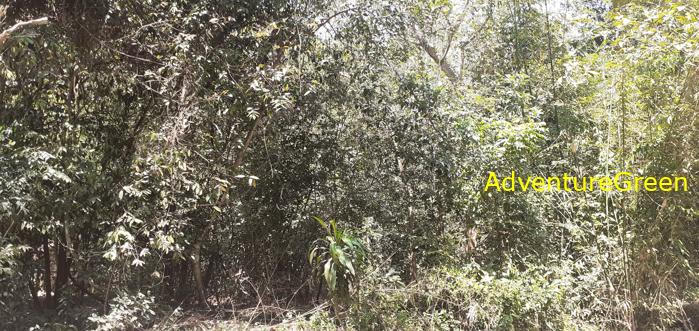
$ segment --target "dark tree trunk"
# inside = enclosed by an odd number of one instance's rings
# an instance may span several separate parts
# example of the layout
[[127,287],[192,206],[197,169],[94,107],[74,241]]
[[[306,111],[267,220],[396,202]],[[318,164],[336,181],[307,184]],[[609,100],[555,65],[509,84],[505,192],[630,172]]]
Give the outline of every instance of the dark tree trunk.
[[188,261],[184,260],[179,260],[179,276],[177,294],[177,301],[182,302],[185,298],[187,293],[189,280],[189,265]]
[[55,292],[54,299],[57,303],[59,301],[62,291],[67,283],[68,283],[70,270],[70,260],[67,255],[66,248],[62,245],[57,243],[56,248],[56,271]]
[[176,262],[174,257],[172,253],[168,253],[164,256],[163,275],[163,281],[161,289],[161,295],[168,300],[174,301],[176,299],[175,296],[176,283],[175,279],[176,275]]
[[43,275],[44,275],[43,284],[45,295],[45,299],[44,303],[47,308],[53,307],[52,291],[51,278],[51,261],[48,237],[45,236],[43,239],[43,253],[44,271]]
[[201,260],[201,242],[197,241],[193,246],[192,259],[192,269],[195,282],[195,289],[197,293],[197,298],[200,304],[206,305],[206,294],[204,286],[204,282],[202,273]]

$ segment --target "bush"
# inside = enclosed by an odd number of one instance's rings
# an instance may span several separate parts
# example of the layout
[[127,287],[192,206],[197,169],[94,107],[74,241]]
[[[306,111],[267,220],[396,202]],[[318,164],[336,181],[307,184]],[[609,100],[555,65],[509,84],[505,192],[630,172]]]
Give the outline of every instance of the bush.
[[95,330],[101,331],[114,330],[126,330],[143,328],[151,323],[156,314],[154,310],[154,297],[139,292],[135,295],[121,294],[114,298],[108,314],[99,316],[94,314],[88,319],[95,324]]
[[475,330],[549,330],[584,329],[586,322],[573,320],[575,305],[570,304],[569,292],[574,290],[571,276],[545,273],[536,268],[525,271],[509,270],[505,272],[494,274],[482,271],[476,265],[459,268],[440,268],[427,271],[420,279],[406,286],[390,275],[364,281],[373,284],[365,291],[359,293],[352,308],[351,328],[362,329],[432,329],[445,330],[452,329]]

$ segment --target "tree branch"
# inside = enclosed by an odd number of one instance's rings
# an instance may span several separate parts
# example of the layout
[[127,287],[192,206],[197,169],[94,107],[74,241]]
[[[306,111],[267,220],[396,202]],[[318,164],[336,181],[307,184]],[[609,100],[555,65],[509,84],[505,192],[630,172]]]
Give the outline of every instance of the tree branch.
[[344,14],[353,10],[357,9],[357,7],[351,7],[344,10],[339,11],[332,15],[327,18],[319,24],[314,28],[313,33],[317,32],[318,30],[328,23],[334,18],[340,15]]
[[441,56],[441,61],[445,60],[451,48],[452,43],[457,31],[459,30],[466,16],[467,11],[464,11],[457,19],[457,21],[455,25],[451,26],[449,33],[447,42],[447,46],[442,57]]
[[442,60],[439,55],[437,51],[433,46],[429,45],[425,39],[421,37],[418,37],[419,44],[434,61],[434,62],[438,64],[440,68],[446,75],[451,82],[455,83],[458,81],[458,77],[449,63],[446,59]]
[[19,22],[7,29],[0,33],[0,47],[9,39],[11,35],[19,30],[29,27],[47,25],[49,22],[48,17],[43,17],[37,19],[26,21]]
[[252,139],[263,117],[261,113],[256,119],[252,127],[248,133],[245,140],[244,144],[242,148],[239,152],[236,158],[232,167],[232,172],[235,172],[240,167],[248,149],[252,141]]

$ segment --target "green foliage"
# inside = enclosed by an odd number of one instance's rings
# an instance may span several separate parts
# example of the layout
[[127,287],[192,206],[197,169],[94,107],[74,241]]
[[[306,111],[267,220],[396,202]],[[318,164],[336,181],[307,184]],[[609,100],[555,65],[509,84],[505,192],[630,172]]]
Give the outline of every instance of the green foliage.
[[322,274],[328,289],[332,295],[342,298],[346,298],[350,293],[351,288],[358,286],[357,281],[359,277],[364,257],[366,253],[365,248],[361,241],[351,236],[341,229],[338,228],[335,220],[331,220],[327,223],[320,218],[314,216],[314,220],[326,231],[326,237],[315,241],[308,257],[309,262],[317,268]]
[[412,284],[406,285],[390,281],[390,277],[378,276],[376,280],[366,280],[374,286],[358,295],[357,303],[351,307],[353,319],[349,322],[353,329],[403,329],[407,328],[447,330],[451,329],[474,330],[538,330],[542,329],[561,330],[591,330],[596,329],[589,319],[590,314],[585,307],[576,306],[573,299],[585,290],[576,281],[573,275],[562,270],[543,270],[535,268],[523,272],[511,269],[503,273],[492,274],[475,265],[456,268],[443,268],[426,270],[421,278]]
[[12,244],[7,244],[0,247],[0,277],[4,277],[11,276],[17,272],[18,266],[18,258],[20,254],[27,251],[31,248],[27,246],[16,246]]
[[109,314],[101,315],[94,314],[88,318],[94,325],[94,330],[104,331],[115,330],[140,329],[145,328],[152,321],[155,316],[153,297],[139,292],[135,295],[123,294],[114,297]]
[[[542,0],[260,1],[136,1],[124,0],[84,2],[50,0],[0,6],[0,69],[0,309],[0,329],[25,329],[30,326],[115,329],[171,327],[204,308],[244,322],[230,325],[286,323],[312,308],[308,328],[526,330],[667,329],[682,317],[680,306],[697,299],[699,254],[697,179],[699,162],[699,25],[697,1],[546,1]],[[482,192],[489,171],[500,174],[600,176],[619,171],[647,175],[688,177],[690,192]],[[341,225],[315,217],[324,234],[309,219],[314,213],[346,220]],[[162,317],[160,307],[178,311],[177,317]],[[45,15],[47,25],[23,24]]]

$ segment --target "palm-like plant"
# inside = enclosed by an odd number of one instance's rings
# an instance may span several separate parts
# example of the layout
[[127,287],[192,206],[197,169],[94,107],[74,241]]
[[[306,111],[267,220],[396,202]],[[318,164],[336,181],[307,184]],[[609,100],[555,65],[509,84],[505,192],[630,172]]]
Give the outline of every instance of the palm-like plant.
[[322,274],[332,299],[348,299],[351,287],[356,287],[358,278],[358,270],[364,258],[366,250],[363,243],[337,227],[335,220],[331,220],[327,222],[317,217],[313,217],[326,232],[325,237],[317,239],[312,246],[313,247],[309,254],[309,261],[319,273],[322,265]]

